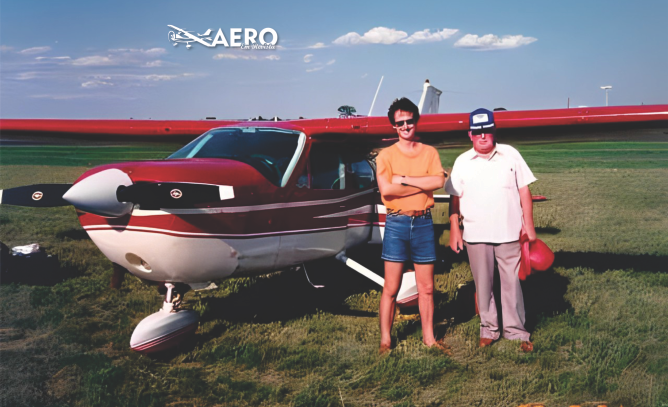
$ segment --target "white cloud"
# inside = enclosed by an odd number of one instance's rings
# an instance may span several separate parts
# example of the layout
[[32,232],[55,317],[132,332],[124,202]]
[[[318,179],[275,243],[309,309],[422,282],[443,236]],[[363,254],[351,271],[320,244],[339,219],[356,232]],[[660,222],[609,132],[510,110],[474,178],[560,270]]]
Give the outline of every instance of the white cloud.
[[535,42],[538,39],[531,37],[525,37],[521,35],[508,35],[501,37],[491,34],[480,36],[472,34],[468,34],[458,40],[454,45],[455,47],[462,48],[485,51],[486,50],[492,50],[511,49]]
[[39,73],[37,72],[32,71],[30,72],[21,72],[17,74],[16,79],[19,80],[28,80],[37,78],[39,75]]
[[338,45],[356,45],[362,43],[361,38],[362,38],[358,33],[354,32],[349,33],[339,37],[333,41],[333,44]]
[[309,49],[314,49],[325,48],[326,46],[323,42],[319,42],[315,44],[307,47]]
[[327,65],[331,65],[335,63],[336,61],[337,60],[333,59],[329,61],[325,64]]
[[86,57],[78,58],[72,61],[72,65],[83,66],[97,66],[110,65],[114,65],[117,63],[109,56],[90,56]]
[[365,33],[363,36],[355,32],[351,32],[338,38],[332,42],[336,45],[347,45],[370,44],[393,44],[408,36],[406,32],[384,27],[375,27]]
[[164,54],[166,53],[166,49],[164,48],[150,48],[152,49],[144,50],[139,50],[139,52],[143,53],[143,54],[152,56]]
[[311,69],[306,69],[306,72],[313,72],[321,70],[325,67],[323,66],[318,66],[320,67],[309,68]]
[[362,78],[366,78],[368,75],[368,73],[364,73],[361,77]]
[[219,60],[224,59],[239,60],[237,59],[246,60],[257,60],[261,59],[274,60],[280,60],[280,56],[274,54],[267,56],[263,58],[259,58],[257,55],[248,53],[251,51],[247,51],[243,54],[236,54],[222,53],[214,55],[212,59]]
[[217,60],[224,59],[230,59],[234,60],[239,59],[248,60],[253,59],[257,59],[257,57],[253,55],[249,55],[229,54],[221,53],[213,56],[213,59]]
[[182,73],[180,74],[144,74],[146,75],[128,74],[100,75],[94,75],[86,76],[85,79],[81,86],[86,88],[90,88],[104,86],[141,86],[147,84],[153,84],[157,82],[171,81],[174,80],[198,76],[198,74],[188,73]]
[[113,83],[98,80],[94,80],[92,81],[88,81],[81,84],[82,87],[87,88],[96,88],[102,86],[113,86]]
[[146,67],[160,67],[164,65],[164,61],[160,60],[154,60],[156,61],[151,61],[144,64],[143,66]]
[[379,44],[397,44],[395,43],[409,44],[442,41],[451,37],[457,33],[458,29],[450,29],[446,28],[433,32],[429,29],[418,31],[409,36],[407,32],[385,27],[375,27],[361,35],[355,32],[348,33],[334,40],[332,44],[339,45]]
[[20,54],[29,55],[47,52],[51,50],[51,47],[47,46],[44,46],[40,47],[35,47],[29,48],[19,51]]
[[167,51],[163,48],[152,48],[147,50],[141,49],[110,49],[108,55],[95,55],[78,58],[72,61],[72,64],[78,66],[107,66],[111,65],[126,66],[158,67],[162,65],[162,61],[154,59]]
[[85,94],[79,94],[61,95],[57,95],[42,94],[38,95],[32,95],[29,97],[33,98],[42,99],[63,100],[68,100],[84,98],[88,98],[89,96]]
[[58,61],[70,60],[71,59],[69,56],[51,57],[47,57],[39,56],[41,57],[37,57],[34,59],[42,61],[43,60],[47,61],[51,60]]
[[314,54],[306,54],[303,58],[304,62],[306,63],[310,63],[312,61],[313,55]]
[[145,50],[143,49],[128,49],[122,48],[120,49],[110,49],[109,52],[114,53],[137,54],[145,55],[150,56],[155,56],[167,53],[165,48],[153,48]]
[[0,45],[0,52],[5,52],[12,51],[13,49],[13,47],[4,45]]
[[446,28],[440,31],[436,31],[433,33],[428,29],[416,32],[410,36],[398,42],[403,43],[410,44],[422,42],[435,42],[444,40],[449,38],[456,34],[460,30],[456,29],[450,29]]
[[149,81],[167,81],[171,80],[176,79],[183,76],[189,76],[188,74],[174,75],[167,75],[152,74],[148,75],[144,75],[142,79]]
[[126,80],[132,81],[132,80],[144,82],[154,82],[169,81],[183,78],[200,76],[200,75],[186,72],[186,73],[168,75],[166,74],[159,74],[137,75],[132,74],[126,75],[118,75],[114,77],[115,79]]

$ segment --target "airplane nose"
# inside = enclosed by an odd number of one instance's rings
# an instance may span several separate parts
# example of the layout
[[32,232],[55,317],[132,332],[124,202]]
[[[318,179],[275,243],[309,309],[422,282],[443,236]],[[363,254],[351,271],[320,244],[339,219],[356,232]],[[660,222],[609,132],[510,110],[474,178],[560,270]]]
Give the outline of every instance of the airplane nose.
[[119,202],[117,198],[117,191],[120,186],[131,186],[133,183],[129,176],[123,171],[116,169],[108,169],[89,176],[83,179],[74,185],[63,195],[63,199],[79,209],[88,212],[102,216],[111,217],[119,217],[127,214],[131,212],[133,208],[133,202]]

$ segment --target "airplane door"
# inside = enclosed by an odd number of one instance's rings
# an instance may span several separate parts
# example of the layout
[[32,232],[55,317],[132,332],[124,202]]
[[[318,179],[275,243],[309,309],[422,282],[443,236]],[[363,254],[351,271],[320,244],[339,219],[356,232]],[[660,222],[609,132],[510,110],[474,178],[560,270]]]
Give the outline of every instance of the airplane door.
[[346,248],[352,247],[364,243],[368,243],[372,238],[372,228],[377,220],[376,207],[376,199],[378,195],[375,177],[375,173],[368,159],[368,154],[365,152],[359,152],[351,151],[344,154],[344,160],[346,163],[346,188],[353,193],[354,198],[349,201],[349,207],[347,211],[348,221],[348,227],[346,237]]
[[348,227],[348,217],[345,213],[349,208],[352,193],[347,187],[349,180],[343,155],[328,143],[315,143],[311,148],[304,173],[298,178],[296,186],[292,187],[292,195],[290,199],[294,206],[276,221],[283,223],[280,229],[290,231],[281,236],[277,261],[277,268],[335,255],[346,247],[346,231]]

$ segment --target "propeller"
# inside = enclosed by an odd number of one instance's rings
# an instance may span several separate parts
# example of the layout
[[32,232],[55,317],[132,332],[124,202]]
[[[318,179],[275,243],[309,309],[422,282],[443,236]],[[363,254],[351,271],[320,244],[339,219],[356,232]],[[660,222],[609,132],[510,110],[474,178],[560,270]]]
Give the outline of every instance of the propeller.
[[190,183],[159,183],[139,182],[130,186],[117,188],[117,199],[122,202],[131,202],[139,205],[141,209],[153,209],[190,208],[198,204],[208,203],[233,198],[232,187],[215,185]]
[[91,175],[74,184],[40,184],[0,190],[0,204],[33,207],[48,207],[72,205],[83,211],[107,217],[121,217],[131,212],[136,204],[143,210],[190,208],[196,205],[234,198],[234,191],[232,186],[191,183],[165,182],[137,182],[135,185],[126,173],[117,169],[109,169]]
[[2,190],[0,190],[0,204],[4,204],[17,206],[34,207],[53,207],[70,205],[70,203],[63,199],[63,195],[72,187],[72,184],[36,184],[34,185],[25,186]]

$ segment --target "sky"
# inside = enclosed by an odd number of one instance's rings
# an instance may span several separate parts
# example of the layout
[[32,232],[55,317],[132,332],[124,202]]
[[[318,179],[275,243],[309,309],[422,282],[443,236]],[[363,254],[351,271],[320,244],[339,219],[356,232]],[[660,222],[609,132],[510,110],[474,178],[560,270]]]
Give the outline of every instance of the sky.
[[[480,107],[525,110],[605,105],[605,91],[599,87],[609,85],[609,105],[667,104],[668,98],[668,0],[625,1],[611,0],[513,1],[365,1],[361,2],[271,1],[69,1],[0,0],[0,118],[204,119],[239,119],[255,117],[306,118],[336,117],[340,105],[353,105],[359,114],[368,114],[380,79],[384,77],[372,115],[383,116],[392,100],[403,95],[418,103],[425,78],[441,91],[440,113],[468,112]],[[210,44],[220,29],[229,45],[233,28],[261,30],[271,27],[278,36],[274,49],[242,49],[222,44],[210,48],[194,41],[190,46],[170,41],[168,24],[200,35],[211,29]],[[268,33],[264,38],[270,43],[274,36]]]

